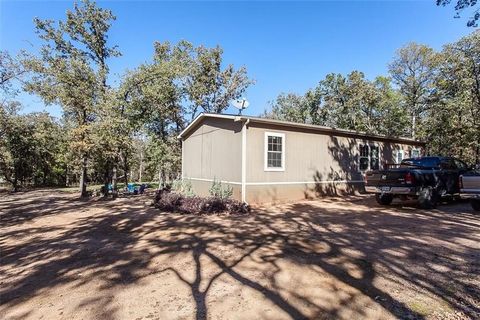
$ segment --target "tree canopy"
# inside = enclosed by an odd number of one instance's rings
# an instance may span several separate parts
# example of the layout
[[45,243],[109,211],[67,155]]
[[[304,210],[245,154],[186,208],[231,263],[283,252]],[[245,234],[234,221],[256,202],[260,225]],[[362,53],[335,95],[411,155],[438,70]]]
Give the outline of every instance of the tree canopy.
[[426,141],[430,154],[457,156],[472,163],[480,163],[480,129],[479,125],[480,113],[480,31],[475,31],[454,43],[445,45],[438,53],[424,44],[410,43],[399,49],[389,66],[389,76],[377,76],[374,80],[367,80],[361,71],[353,71],[347,75],[337,74],[328,74],[313,88],[302,95],[294,93],[282,93],[271,104],[271,108],[263,116],[276,119],[322,125],[390,136],[406,136]]
[[[116,189],[117,180],[122,178],[125,183],[137,179],[166,179],[178,176],[180,168],[180,143],[175,137],[200,111],[222,113],[232,100],[240,97],[253,82],[248,76],[245,67],[236,68],[223,62],[223,51],[221,47],[208,48],[183,41],[173,44],[158,41],[153,44],[151,60],[140,65],[121,76],[119,84],[115,86],[109,84],[109,60],[120,55],[119,49],[108,41],[110,29],[116,18],[110,10],[100,8],[94,1],[82,0],[66,13],[65,19],[57,21],[35,18],[35,30],[42,43],[39,53],[23,53],[18,57],[12,57],[6,52],[1,52],[0,75],[0,88],[6,97],[2,102],[2,109],[0,126],[2,155],[0,166],[3,178],[16,188],[23,185],[69,184],[79,182],[82,196],[87,196],[87,182],[110,184]],[[46,105],[58,105],[63,109],[62,121],[57,121],[44,114],[21,115],[17,112],[21,107],[15,100],[17,88],[40,96]],[[45,145],[56,144],[44,149],[36,147],[49,134],[56,136]],[[35,171],[41,170],[45,178],[39,179]],[[49,165],[39,162],[42,157]],[[35,162],[40,168],[30,166]],[[61,176],[52,173],[61,171]]]
[[454,9],[456,13],[454,18],[460,18],[462,14],[465,10],[472,9],[472,12],[469,17],[467,23],[467,27],[478,27],[478,22],[480,19],[480,9],[478,5],[478,0],[436,0],[437,6],[447,6],[453,3],[455,4]]
[[[82,196],[88,195],[86,183],[111,184],[115,190],[118,182],[165,180],[177,178],[181,169],[181,146],[177,136],[195,116],[202,112],[224,113],[232,100],[240,98],[253,83],[244,66],[237,67],[225,63],[221,46],[210,48],[183,40],[176,43],[157,41],[152,44],[152,55],[149,60],[120,75],[117,82],[112,81],[109,62],[121,54],[119,48],[109,42],[109,34],[116,17],[109,9],[100,8],[94,1],[82,0],[66,13],[65,18],[59,21],[35,19],[35,30],[42,44],[37,52],[22,51],[14,56],[7,52],[0,52],[0,174],[15,190],[25,186],[70,185],[79,183]],[[330,73],[321,78],[317,84],[304,93],[280,93],[263,116],[282,120],[321,125],[389,136],[408,136],[426,141],[429,154],[454,155],[470,162],[480,162],[480,31],[475,31],[438,51],[422,44],[410,43],[399,49],[388,67],[388,74],[369,79],[361,70],[353,70],[347,74]],[[22,114],[22,105],[16,98],[21,90],[37,95],[47,105],[56,105],[62,108],[62,118],[56,119],[44,112]],[[475,1],[463,1],[462,5],[475,6]],[[438,1],[445,5],[451,1]]]

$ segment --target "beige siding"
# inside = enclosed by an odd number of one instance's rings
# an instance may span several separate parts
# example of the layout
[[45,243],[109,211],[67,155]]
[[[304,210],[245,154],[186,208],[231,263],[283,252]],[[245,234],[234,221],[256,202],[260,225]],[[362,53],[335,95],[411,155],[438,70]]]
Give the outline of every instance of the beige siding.
[[[201,181],[215,179],[224,181],[235,182],[241,182],[241,133],[242,123],[226,119],[206,118],[197,128],[184,138],[183,142],[183,177],[192,181],[198,181],[193,187],[197,186],[200,194],[205,195],[205,191],[211,186],[211,181]],[[208,184],[208,188],[204,186]]]
[[[195,195],[202,196],[209,196],[210,192],[209,191],[213,183],[209,181],[189,180],[191,183],[193,191]],[[241,200],[241,186],[240,184],[236,184],[222,183],[225,187],[231,187],[233,192],[232,197],[232,198],[237,200]],[[188,178],[185,179],[188,180]]]
[[[399,148],[408,150],[409,146],[396,144],[385,141],[379,141],[341,136],[334,136],[307,130],[292,129],[287,127],[254,124],[250,126],[247,132],[247,201],[254,202],[273,202],[279,200],[292,200],[308,198],[314,196],[349,193],[359,190],[363,179],[362,173],[358,168],[358,160],[359,144],[364,143],[374,144],[380,146],[380,163],[394,163],[393,150]],[[265,132],[281,133],[285,134],[285,171],[266,171],[264,167],[265,149]]]
[[307,183],[301,184],[290,184],[258,185],[251,185],[247,186],[246,197],[248,202],[252,204],[286,202],[307,199],[312,199],[325,196],[335,196],[357,194],[364,192],[363,183]]
[[[403,149],[406,158],[410,155],[411,145],[393,143],[386,139],[366,139],[362,137],[344,134],[334,135],[313,130],[251,122],[246,133],[246,201],[252,203],[290,201],[327,195],[343,194],[363,191],[363,176],[359,169],[358,157],[360,144],[365,143],[378,145],[380,149],[380,164],[395,162],[396,150]],[[234,198],[241,199],[242,164],[242,122],[229,119],[205,118],[194,127],[183,139],[183,176],[192,182],[193,190],[199,195],[207,195],[213,179],[222,180],[234,189]],[[285,135],[285,171],[268,171],[264,170],[265,132],[281,133]]]

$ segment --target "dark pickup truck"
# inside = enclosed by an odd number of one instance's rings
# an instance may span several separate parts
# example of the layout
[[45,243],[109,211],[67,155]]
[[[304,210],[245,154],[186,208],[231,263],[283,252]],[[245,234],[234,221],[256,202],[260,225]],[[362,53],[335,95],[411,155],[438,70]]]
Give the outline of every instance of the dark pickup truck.
[[470,169],[465,163],[455,158],[449,157],[418,157],[420,158],[404,159],[400,164],[392,165],[387,165],[387,170],[371,171],[366,173],[365,178],[365,190],[369,193],[375,193],[377,202],[383,205],[389,205],[396,196],[404,200],[411,199],[416,199],[421,207],[427,209],[434,208],[441,197],[448,197],[452,198],[460,196],[459,176]]

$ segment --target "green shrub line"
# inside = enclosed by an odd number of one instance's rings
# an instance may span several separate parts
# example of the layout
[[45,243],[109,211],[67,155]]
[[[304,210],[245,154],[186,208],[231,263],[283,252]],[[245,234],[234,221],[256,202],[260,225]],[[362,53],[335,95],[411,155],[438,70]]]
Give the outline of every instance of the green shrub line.
[[233,188],[230,186],[226,186],[226,187],[222,185],[221,181],[217,181],[215,177],[212,185],[209,190],[210,195],[217,198],[226,199],[230,198],[233,194]]
[[193,196],[196,194],[194,194],[192,185],[190,181],[185,179],[177,179],[172,182],[171,186],[173,191],[180,194],[187,196]]

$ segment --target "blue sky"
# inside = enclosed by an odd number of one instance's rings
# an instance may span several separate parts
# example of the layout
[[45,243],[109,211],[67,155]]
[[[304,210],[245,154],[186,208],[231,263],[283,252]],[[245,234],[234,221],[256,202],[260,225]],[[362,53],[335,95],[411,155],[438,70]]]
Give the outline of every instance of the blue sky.
[[[301,93],[314,86],[329,72],[347,73],[353,70],[363,71],[369,79],[386,73],[388,64],[399,47],[411,41],[423,43],[437,49],[473,31],[466,27],[466,18],[454,19],[453,7],[442,8],[435,5],[435,0],[422,1],[286,2],[218,2],[98,1],[99,5],[111,9],[117,17],[110,32],[110,43],[118,45],[124,56],[110,60],[111,70],[115,75],[151,59],[154,40],[174,42],[185,39],[197,45],[214,46],[218,44],[224,49],[224,62],[238,66],[246,66],[250,77],[256,80],[256,84],[249,88],[245,96],[250,100],[250,109],[245,113],[255,115],[261,113],[280,92],[292,92]],[[33,18],[63,19],[66,9],[72,8],[72,1],[0,1],[0,48],[14,53],[23,48],[35,50],[39,43],[34,32]],[[25,105],[24,112],[46,110],[57,116],[61,113],[58,108],[44,106],[39,98],[22,95],[21,99]]]

